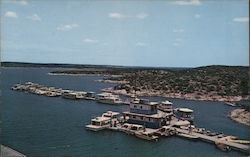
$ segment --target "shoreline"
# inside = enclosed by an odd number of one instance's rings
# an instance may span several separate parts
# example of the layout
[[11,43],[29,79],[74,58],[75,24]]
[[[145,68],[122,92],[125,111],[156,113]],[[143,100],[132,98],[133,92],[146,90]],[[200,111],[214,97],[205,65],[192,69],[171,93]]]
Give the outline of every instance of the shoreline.
[[[238,102],[242,100],[248,100],[250,99],[250,95],[244,96],[236,95],[232,96],[228,95],[220,96],[222,95],[213,95],[213,93],[205,93],[201,94],[197,93],[189,93],[183,94],[179,92],[166,93],[166,91],[149,89],[143,90],[141,89],[140,91],[136,91],[136,96],[155,96],[169,98],[175,98],[187,100],[191,100],[208,101],[230,102]],[[116,77],[121,77],[121,75],[101,74],[79,74],[59,73],[51,73],[51,72],[47,74],[49,75],[76,76],[98,76],[115,78]],[[116,94],[128,96],[132,96],[135,95],[135,91],[133,90],[128,92],[124,89],[114,89],[114,87],[108,87],[101,90],[105,92],[110,92]],[[100,80],[95,80],[95,82],[101,82],[117,84],[125,84],[125,85],[130,82],[126,80],[122,80],[102,79],[98,79]]]
[[123,81],[109,80],[95,80],[95,82],[103,82],[107,83],[120,84],[124,84],[129,82],[127,81]]
[[111,75],[97,74],[74,74],[60,73],[53,73],[49,72],[48,75],[52,75],[53,77],[53,75],[58,76],[100,76],[107,77]]
[[242,124],[249,126],[250,126],[250,111],[245,110],[247,109],[238,108],[233,110],[229,113],[229,115],[227,116],[231,117],[229,118],[236,122]]
[[[158,91],[149,91],[145,90],[143,91],[137,91],[136,93],[137,96],[155,96],[169,98],[175,98],[187,100],[191,100],[208,101],[215,101],[226,102],[224,101],[233,102],[237,102],[243,100],[247,100],[250,98],[248,97],[244,98],[241,96],[214,96],[200,95],[192,94],[194,93],[188,94],[172,93],[168,93],[168,94]],[[102,91],[109,92],[116,94],[128,96],[131,96],[136,95],[133,93],[126,93],[128,92],[124,89],[120,90],[114,90],[113,87],[110,87],[102,89]]]

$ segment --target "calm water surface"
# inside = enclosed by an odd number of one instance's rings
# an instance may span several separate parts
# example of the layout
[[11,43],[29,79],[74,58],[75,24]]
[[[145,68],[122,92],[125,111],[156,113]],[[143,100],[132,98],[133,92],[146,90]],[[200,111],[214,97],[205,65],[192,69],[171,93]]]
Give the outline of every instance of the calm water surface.
[[[127,106],[117,106],[101,104],[91,101],[75,101],[63,99],[59,97],[53,98],[43,96],[39,96],[27,93],[9,90],[11,86],[16,83],[22,83],[30,81],[50,86],[60,87],[66,89],[84,90],[98,92],[103,88],[113,86],[113,84],[95,82],[95,80],[103,78],[94,76],[51,76],[46,74],[56,69],[40,68],[1,68],[1,88],[2,92],[1,101],[1,128],[2,126],[1,143],[18,150],[31,157],[48,156],[54,157],[69,156],[79,157],[86,156],[107,156],[150,157],[154,156],[159,157],[183,157],[192,157],[233,156],[243,156],[245,155],[235,151],[227,152],[223,152],[219,150],[212,144],[199,141],[191,141],[176,137],[162,138],[157,142],[150,142],[119,132],[108,131],[92,132],[84,129],[85,124],[89,123],[91,118],[101,114],[107,110],[118,111],[122,112],[128,110]],[[194,110],[195,124],[199,127],[204,127],[211,130],[223,132],[229,135],[234,135],[244,139],[250,139],[249,134],[249,127],[234,122],[227,118],[227,114],[232,108],[219,102],[191,101],[176,99],[167,99],[173,102],[176,107],[187,107]],[[148,99],[157,101],[166,99],[158,97],[151,97]]]

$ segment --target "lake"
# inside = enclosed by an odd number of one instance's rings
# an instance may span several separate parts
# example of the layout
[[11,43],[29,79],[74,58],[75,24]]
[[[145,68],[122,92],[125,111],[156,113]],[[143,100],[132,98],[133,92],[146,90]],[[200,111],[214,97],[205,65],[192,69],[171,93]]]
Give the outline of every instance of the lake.
[[[103,77],[91,76],[69,76],[47,75],[47,73],[59,69],[51,68],[1,68],[1,126],[2,130],[1,137],[1,143],[17,150],[29,156],[40,157],[50,157],[72,156],[76,157],[89,156],[102,156],[109,157],[113,156],[136,157],[161,157],[165,156],[178,157],[183,156],[187,157],[236,156],[245,155],[237,151],[223,152],[216,148],[215,145],[199,141],[191,141],[177,137],[163,137],[157,142],[149,142],[123,133],[106,130],[99,132],[92,132],[85,129],[85,125],[89,123],[90,119],[108,110],[117,111],[122,112],[128,110],[128,106],[118,105],[120,106],[101,104],[93,101],[81,100],[77,101],[64,99],[60,97],[48,97],[10,90],[11,86],[16,83],[24,83],[28,81],[45,85],[50,86],[60,87],[64,89],[69,89],[99,92],[102,88],[114,86],[114,84],[99,82],[94,81]],[[234,135],[243,139],[250,139],[249,134],[249,127],[235,122],[231,120],[227,117],[228,112],[234,108],[230,106],[225,105],[221,102],[199,101],[192,101],[169,98],[174,104],[174,107],[187,107],[194,110],[195,121],[195,125],[199,127],[203,127],[213,131],[223,132],[228,135]],[[156,97],[147,97],[151,100],[157,101],[162,100],[166,100],[166,98]]]

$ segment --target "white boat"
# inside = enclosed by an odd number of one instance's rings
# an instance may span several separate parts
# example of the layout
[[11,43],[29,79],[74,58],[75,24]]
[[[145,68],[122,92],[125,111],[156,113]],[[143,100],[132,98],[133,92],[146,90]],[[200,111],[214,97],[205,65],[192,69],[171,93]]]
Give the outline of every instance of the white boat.
[[46,96],[52,97],[56,97],[62,95],[60,93],[56,92],[54,92],[50,91],[46,93]]
[[62,96],[63,98],[70,99],[77,99],[77,94],[73,92],[69,92],[71,93],[63,93]]
[[234,103],[230,102],[225,102],[225,104],[230,106],[234,107],[238,106]]
[[158,109],[164,112],[170,113],[174,111],[173,110],[172,104],[174,103],[171,102],[166,100],[166,101],[161,102],[157,107],[158,107]]
[[68,92],[65,92],[62,94],[63,98],[72,99],[83,99],[85,96],[86,92],[72,91]]
[[177,135],[183,137],[191,139],[197,139],[200,138],[194,135],[181,133],[177,133]]
[[141,125],[135,124],[125,123],[125,125],[124,123],[120,129],[122,131],[128,134],[134,135],[136,131],[139,131],[144,129],[145,128]]
[[136,133],[135,131],[135,136],[146,140],[156,140],[156,142],[159,138],[159,136],[153,135],[153,133],[152,132],[142,131],[137,131]]
[[103,112],[102,117],[107,117],[113,119],[118,119],[120,114],[119,112],[108,111],[104,113]]
[[110,104],[122,104],[122,102],[119,97],[118,95],[114,95],[110,93],[100,93],[102,94],[97,94],[97,101],[101,103]]
[[84,99],[87,93],[88,92],[80,91],[78,92],[76,92],[76,99]]
[[87,92],[84,98],[84,99],[89,100],[95,100],[95,92]]
[[111,120],[111,118],[107,117],[100,116],[102,117],[97,117],[91,120],[91,124],[87,125],[86,124],[86,129],[94,131],[97,131],[102,130],[110,126]]

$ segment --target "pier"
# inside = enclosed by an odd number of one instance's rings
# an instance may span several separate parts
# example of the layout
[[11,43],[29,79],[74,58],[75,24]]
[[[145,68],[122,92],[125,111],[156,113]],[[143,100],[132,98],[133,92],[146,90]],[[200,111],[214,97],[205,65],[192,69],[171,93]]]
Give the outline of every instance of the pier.
[[109,116],[102,116],[106,113],[91,120],[91,122],[88,126],[87,124],[85,128],[93,131],[98,131],[106,129],[110,130],[119,131],[132,135],[145,140],[156,141],[160,139],[160,137],[177,136],[185,138],[189,140],[200,140],[214,144],[219,149],[223,151],[227,151],[234,150],[249,154],[250,152],[250,141],[246,140],[240,140],[233,136],[228,136],[223,133],[219,132],[215,132],[208,130],[204,128],[199,128],[194,125],[194,118],[192,114],[193,110],[186,108],[173,108],[170,103],[166,106],[166,102],[150,102],[144,99],[135,98],[130,104],[130,110],[126,111],[121,114],[117,112],[108,111]]
[[197,137],[201,140],[211,143],[220,143],[230,147],[231,148],[235,150],[240,151],[246,153],[250,153],[250,146],[248,145],[241,144],[228,141],[223,139],[224,138],[220,138],[217,136],[210,136],[203,134],[195,132],[191,132],[187,130],[182,129],[174,127],[170,127],[171,130],[174,130],[178,133],[176,134],[181,133],[194,136]]

